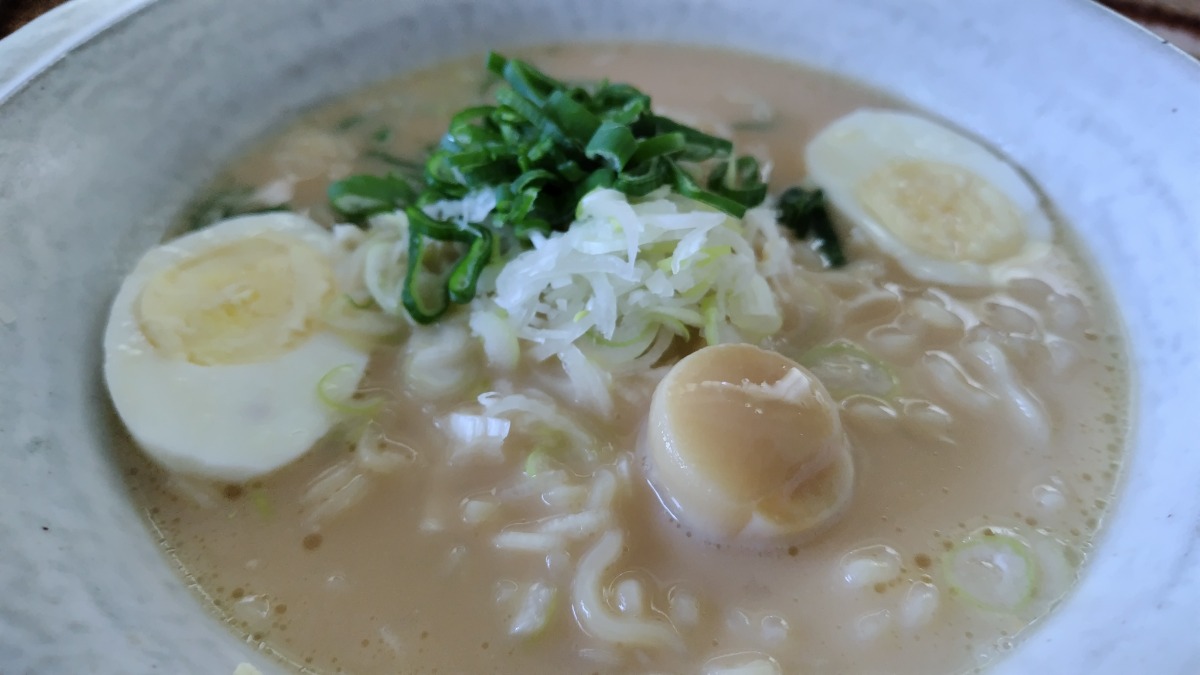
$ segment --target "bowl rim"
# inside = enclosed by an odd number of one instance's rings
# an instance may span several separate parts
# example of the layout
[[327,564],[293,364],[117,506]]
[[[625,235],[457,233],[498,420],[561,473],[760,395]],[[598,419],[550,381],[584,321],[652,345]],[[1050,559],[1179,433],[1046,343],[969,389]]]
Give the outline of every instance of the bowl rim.
[[[0,106],[70,53],[160,0],[74,0],[56,6],[0,40]],[[1200,67],[1200,56],[1193,55],[1138,21],[1097,0],[1064,0],[1123,24],[1160,43],[1191,64]]]
[[75,0],[57,6],[0,40],[0,105],[2,105],[67,55],[158,0]]
[[[94,40],[102,38],[105,33],[155,4],[160,0],[74,0],[41,17],[0,42],[0,107],[7,103],[73,51]],[[1143,54],[1138,58],[1148,62],[1157,58],[1159,72],[1183,66],[1194,82],[1200,82],[1200,64],[1190,56],[1145,28],[1101,5],[1084,0],[1049,0],[1044,4],[1073,12],[1079,17],[1092,13],[1089,19],[1094,22],[1111,21],[1135,28],[1141,35],[1136,36],[1125,27],[1116,30],[1127,30],[1129,51]],[[1134,448],[1141,435],[1143,422],[1138,422],[1129,444]],[[1099,541],[1107,541],[1112,529],[1111,524],[1101,532]],[[1046,629],[1041,629],[1025,642],[1038,641]],[[1128,484],[1129,479],[1127,471],[1123,483]],[[1157,56],[1151,56],[1151,49],[1157,50]],[[1008,672],[1007,666],[996,670]],[[1014,660],[1009,657],[1002,666]],[[0,304],[0,319],[4,312]]]

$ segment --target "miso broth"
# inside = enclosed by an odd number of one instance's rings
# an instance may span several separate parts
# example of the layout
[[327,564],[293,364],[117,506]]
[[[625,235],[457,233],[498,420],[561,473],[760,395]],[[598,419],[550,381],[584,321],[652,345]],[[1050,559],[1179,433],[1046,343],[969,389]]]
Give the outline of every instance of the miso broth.
[[[242,484],[218,483],[166,473],[135,451],[123,453],[134,492],[184,577],[214,613],[253,644],[307,673],[730,673],[757,661],[785,673],[961,673],[992,662],[1016,647],[1080,576],[1121,474],[1128,426],[1129,373],[1120,327],[1110,301],[1064,226],[1057,225],[1050,251],[996,288],[963,288],[916,279],[865,238],[846,237],[848,266],[826,270],[798,246],[792,284],[778,288],[784,327],[759,345],[809,365],[835,398],[854,462],[853,493],[840,515],[817,533],[758,544],[715,540],[673,516],[648,481],[642,438],[654,388],[671,363],[696,345],[680,341],[662,356],[661,367],[611,374],[608,412],[575,396],[557,360],[526,357],[513,372],[495,372],[462,311],[375,346],[362,390],[383,407],[340,425],[301,459],[270,475]],[[652,95],[656,111],[733,140],[738,149],[769,163],[772,194],[805,178],[804,146],[825,124],[857,108],[907,106],[830,75],[743,54],[666,45],[570,45],[530,50],[521,55],[562,79],[627,81]],[[329,227],[340,221],[326,201],[328,183],[354,173],[412,172],[457,109],[486,100],[491,82],[475,57],[412,73],[311,111],[233,162],[204,194],[208,212],[253,193],[259,204],[283,203]],[[534,451],[548,443],[544,428],[514,420],[501,445],[485,451],[462,451],[458,426],[486,414],[480,396],[496,407],[523,395],[565,420],[550,442],[587,447],[588,458],[539,467]],[[1020,540],[1028,584],[998,606],[952,576],[963,546]],[[819,359],[839,350],[886,374],[882,390],[844,391],[835,382],[837,364]],[[437,350],[453,377],[413,381],[419,349]],[[614,642],[586,619],[591,612],[629,623],[636,637]],[[389,459],[373,465],[354,444],[365,427]],[[522,616],[533,609],[549,618],[522,628]]]

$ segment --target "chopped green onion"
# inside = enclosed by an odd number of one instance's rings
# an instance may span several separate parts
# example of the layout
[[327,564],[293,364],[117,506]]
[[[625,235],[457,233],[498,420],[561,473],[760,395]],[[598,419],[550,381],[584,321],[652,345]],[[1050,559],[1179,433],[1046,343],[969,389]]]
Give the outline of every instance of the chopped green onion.
[[455,266],[451,273],[447,284],[448,296],[452,302],[459,304],[469,303],[474,297],[478,280],[482,272],[491,259],[492,249],[492,234],[490,230],[484,229],[479,229],[475,238],[470,242],[466,253]]
[[[450,303],[465,304],[473,299],[479,276],[490,261],[493,253],[492,234],[490,230],[469,224],[457,225],[432,219],[416,206],[409,206],[406,211],[409,219],[409,254],[407,276],[401,299],[414,319],[422,323],[429,323],[438,318],[448,309]],[[464,243],[467,247],[466,252],[453,267],[446,280],[444,297],[430,306],[414,292],[413,286],[422,269],[428,240]]]
[[716,303],[716,298],[710,295],[701,301],[700,307],[704,321],[702,330],[702,334],[707,344],[712,345],[720,344],[719,319]]
[[675,190],[682,195],[708,205],[725,212],[737,218],[742,217],[746,210],[746,206],[728,197],[702,189],[691,175],[673,160],[668,160],[668,167],[673,176]]
[[544,111],[556,121],[558,126],[568,138],[570,143],[581,149],[589,139],[597,132],[601,125],[600,119],[581,103],[570,97],[565,91],[560,89],[551,94],[545,103]]
[[360,114],[353,114],[340,120],[335,126],[335,130],[342,131],[346,131],[359,125],[364,120],[364,116]]
[[1017,612],[1029,603],[1036,593],[1040,575],[1038,564],[1029,546],[1017,537],[994,528],[983,528],[952,549],[943,557],[943,570],[952,594],[982,609],[1001,612]]
[[364,218],[373,214],[395,210],[402,205],[412,201],[416,196],[410,185],[396,176],[355,175],[331,184],[328,189],[328,197],[331,204],[341,215],[351,218]]
[[539,448],[529,453],[524,464],[524,473],[530,477],[534,477],[543,472],[554,468],[556,463],[545,449]]
[[685,142],[685,146],[679,158],[685,161],[699,162],[714,158],[725,157],[732,153],[732,141],[707,134],[668,118],[652,114],[652,120],[659,134],[679,133],[683,135]]
[[627,126],[607,121],[602,123],[593,135],[585,148],[585,153],[587,157],[604,161],[615,172],[621,171],[637,149],[638,143],[633,134]]
[[440,295],[432,299],[423,296],[422,289],[418,289],[418,285],[425,261],[428,243],[428,238],[423,232],[410,228],[408,247],[408,262],[401,297],[402,303],[412,318],[420,324],[430,324],[440,318],[449,308],[450,302],[448,290],[444,287],[440,289]]
[[633,154],[629,159],[629,162],[635,164],[648,161],[660,156],[675,154],[683,150],[686,146],[686,140],[682,132],[669,132],[641,140]]
[[799,187],[792,187],[782,193],[778,201],[779,222],[785,227],[791,230],[801,239],[813,239],[827,264],[832,267],[840,267],[846,264],[846,259],[842,248],[826,207],[823,193],[819,189],[811,190]]
[[586,464],[594,459],[591,450],[578,446],[567,431],[547,423],[537,423],[532,433],[533,446],[524,464],[524,472],[531,477],[551,469],[566,468],[570,469],[572,465]]
[[898,380],[892,369],[882,361],[850,342],[839,341],[807,351],[798,361],[813,372],[835,399],[840,400],[856,394],[863,394],[886,399],[895,396],[899,388]]
[[635,170],[626,170],[619,175],[614,182],[612,187],[631,197],[642,197],[656,190],[669,180],[670,170],[669,166],[658,157],[653,157],[638,166]]
[[[626,340],[612,340],[605,338],[593,329],[588,331],[587,336],[596,344],[601,346],[618,348],[631,346],[639,343],[646,342],[653,336],[658,327],[653,324],[648,324],[638,335]],[[687,333],[686,326],[671,317],[661,317],[660,320],[674,331],[678,328],[682,329],[683,334]]]
[[730,128],[735,131],[748,132],[762,132],[769,131],[777,126],[776,120],[772,118],[764,119],[752,119],[736,121],[730,124]]
[[376,306],[373,298],[369,296],[364,300],[360,301],[355,298],[350,294],[346,292],[343,296],[347,304],[356,309],[361,310],[368,310],[372,309]]
[[183,218],[187,231],[195,231],[226,219],[238,216],[289,210],[287,204],[268,204],[258,201],[254,189],[243,187],[219,191],[194,203],[187,211]]
[[265,519],[270,518],[273,514],[273,510],[268,496],[265,490],[261,488],[255,488],[250,491],[250,502],[259,516]]
[[486,65],[489,70],[503,77],[511,88],[536,104],[541,105],[553,92],[565,89],[565,84],[552,78],[526,63],[513,59],[509,59],[493,52],[487,56]]
[[745,206],[749,207],[759,204],[765,199],[767,186],[762,177],[757,159],[749,156],[742,156],[717,165],[710,174],[707,186],[709,190]]
[[364,154],[367,157],[377,160],[386,164],[401,172],[408,174],[414,174],[419,177],[425,169],[425,163],[405,158],[379,149],[367,149]]
[[382,407],[383,401],[378,398],[354,399],[359,373],[357,368],[349,364],[344,364],[331,369],[317,382],[317,395],[319,400],[329,408],[339,413],[349,415],[372,415]]

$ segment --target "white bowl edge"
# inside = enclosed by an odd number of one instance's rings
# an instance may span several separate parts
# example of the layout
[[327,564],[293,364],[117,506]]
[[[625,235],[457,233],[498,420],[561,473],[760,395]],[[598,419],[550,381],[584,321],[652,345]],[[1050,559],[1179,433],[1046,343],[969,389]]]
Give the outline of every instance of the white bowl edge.
[[[646,11],[645,24],[593,19],[607,9],[592,7],[592,23],[579,24],[548,0],[521,0],[508,12],[558,11],[536,34],[514,30],[519,42],[583,32],[691,40],[773,52],[886,88],[989,139],[1024,166],[1078,226],[1123,308],[1140,381],[1135,450],[1121,497],[1080,588],[995,672],[1200,673],[1200,647],[1193,638],[1200,599],[1200,465],[1190,404],[1200,399],[1200,309],[1193,295],[1200,286],[1200,133],[1200,68],[1102,9],[1077,0],[960,3],[951,8],[934,1],[871,0],[805,17],[803,7],[826,7],[816,2],[746,4],[711,0],[690,11],[676,2],[616,2]],[[171,142],[155,161],[179,171],[178,181],[146,178],[156,198],[99,176],[110,147],[81,133],[101,129],[79,116],[102,109],[110,123],[146,108],[105,101],[93,81],[131,83],[104,71],[122,54],[160,86],[170,82],[162,68],[138,59],[137,48],[202,49],[212,25],[238,33],[219,8],[235,13],[241,3],[221,0],[200,8],[178,0],[76,0],[0,45],[0,202],[0,261],[0,308],[14,304],[15,321],[0,321],[0,363],[11,364],[0,377],[0,473],[12,486],[0,492],[0,548],[15,555],[0,573],[0,665],[14,664],[15,672],[151,672],[210,672],[245,658],[267,666],[200,611],[148,538],[105,454],[87,431],[102,422],[103,396],[95,379],[98,321],[116,280],[198,178],[276,116],[382,75],[391,67],[374,63],[332,88],[299,76],[294,88],[202,151],[196,139]],[[480,33],[493,37],[513,18],[456,18],[445,8],[447,40],[422,37],[428,52],[382,51],[408,64],[459,50]],[[33,200],[54,193],[36,182],[57,177],[82,196],[89,185],[121,195],[128,209]],[[89,213],[103,226],[114,226],[116,252],[96,259],[79,219]],[[295,5],[299,33],[335,19],[315,3]],[[178,114],[220,92],[181,86],[168,109]],[[210,53],[196,65],[211,77],[236,58]],[[422,2],[398,2],[388,9],[369,9],[412,31],[395,18]],[[63,301],[89,310],[54,320],[46,310]],[[246,9],[253,22],[288,4],[277,0]],[[275,43],[265,45],[281,52],[271,69],[278,71],[298,57]],[[910,40],[924,31],[938,34],[940,43],[917,49]],[[52,125],[75,122],[80,131],[51,136]],[[151,28],[179,31],[153,44]],[[113,167],[119,177],[136,177],[136,167]],[[811,21],[775,21],[786,10]],[[114,556],[106,541],[118,542],[128,559]],[[819,46],[829,30],[843,43]],[[154,158],[154,144],[135,148]],[[199,158],[186,169],[180,154]],[[211,109],[237,110],[224,100]],[[29,387],[53,378],[43,392]],[[340,41],[355,30],[333,30]],[[41,213],[51,230],[37,228]],[[356,30],[371,35],[363,18]],[[988,71],[1009,74],[990,81]]]

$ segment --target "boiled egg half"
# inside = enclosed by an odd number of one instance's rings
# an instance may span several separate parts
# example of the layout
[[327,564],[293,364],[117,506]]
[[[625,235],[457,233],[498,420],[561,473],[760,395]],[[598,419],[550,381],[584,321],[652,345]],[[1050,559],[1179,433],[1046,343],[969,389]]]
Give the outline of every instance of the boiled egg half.
[[133,437],[152,458],[169,470],[229,481],[244,481],[273,471],[303,455],[336,422],[336,414],[320,401],[318,385],[324,375],[338,368],[341,379],[359,381],[369,360],[367,351],[325,328],[321,317],[337,295],[331,258],[335,249],[330,233],[307,218],[281,212],[233,218],[149,250],[122,284],[111,309],[104,340],[106,382],[117,411]]
[[977,142],[925,118],[899,111],[862,109],[842,117],[821,131],[807,146],[805,156],[811,180],[821,188],[836,211],[913,276],[927,281],[966,286],[988,286],[1002,281],[1007,271],[1041,257],[1049,249],[1053,235],[1051,222],[1041,206],[1038,193],[1013,166]]

